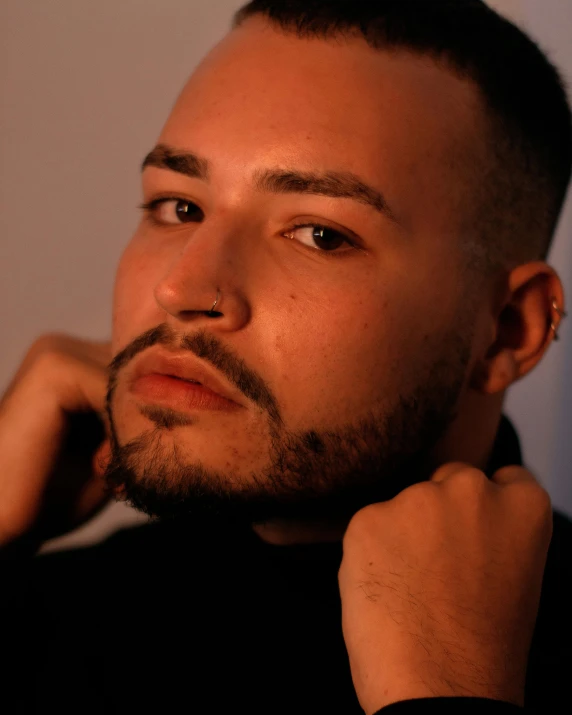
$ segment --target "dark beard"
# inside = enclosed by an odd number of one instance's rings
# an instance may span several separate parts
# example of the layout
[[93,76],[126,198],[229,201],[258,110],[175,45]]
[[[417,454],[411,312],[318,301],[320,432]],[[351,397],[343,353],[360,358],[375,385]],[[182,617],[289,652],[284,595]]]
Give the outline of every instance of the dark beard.
[[391,414],[377,415],[372,412],[357,423],[343,426],[338,431],[273,432],[270,466],[263,472],[250,474],[247,482],[238,483],[227,475],[207,469],[200,463],[184,464],[177,457],[177,446],[173,444],[173,452],[166,460],[160,438],[165,429],[159,425],[153,434],[148,432],[122,446],[112,439],[112,456],[105,473],[107,484],[118,496],[151,516],[165,519],[182,518],[194,521],[216,518],[249,523],[261,523],[276,519],[309,520],[346,520],[367,504],[391,499],[408,486],[428,479],[439,465],[432,462],[431,455],[437,443],[457,416],[456,408],[463,386],[470,355],[471,335],[462,336],[457,332],[439,346],[444,357],[433,363],[422,382],[407,396],[402,396]]

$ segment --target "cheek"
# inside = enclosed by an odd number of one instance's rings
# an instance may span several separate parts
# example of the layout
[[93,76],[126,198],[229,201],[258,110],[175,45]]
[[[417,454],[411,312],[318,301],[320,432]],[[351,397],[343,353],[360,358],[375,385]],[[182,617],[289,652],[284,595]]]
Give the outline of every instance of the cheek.
[[281,386],[280,400],[286,413],[297,415],[301,421],[300,427],[313,425],[318,422],[324,427],[337,425],[359,415],[396,388],[396,375],[400,345],[395,329],[398,324],[391,316],[386,299],[378,294],[356,295],[355,289],[350,300],[346,291],[335,296],[330,295],[328,301],[317,299],[314,303],[297,306],[292,296],[282,310],[288,319],[275,327],[274,354],[275,384]]
[[159,261],[151,258],[148,251],[142,250],[134,239],[127,247],[121,257],[116,272],[113,301],[113,315],[112,348],[115,354],[136,337],[151,327],[160,323],[164,318],[164,314],[159,308],[153,294],[153,288],[161,278],[161,266]]

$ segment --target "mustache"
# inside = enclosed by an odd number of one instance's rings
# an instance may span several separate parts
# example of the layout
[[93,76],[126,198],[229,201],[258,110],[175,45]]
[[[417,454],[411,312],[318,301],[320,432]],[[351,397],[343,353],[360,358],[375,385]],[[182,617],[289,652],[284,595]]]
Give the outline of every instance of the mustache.
[[256,405],[266,412],[275,428],[282,428],[283,422],[277,401],[270,389],[258,374],[247,365],[241,357],[204,329],[189,335],[180,336],[176,331],[165,323],[144,333],[134,340],[114,357],[108,366],[109,378],[106,401],[109,405],[116,386],[119,372],[125,367],[140,353],[146,349],[155,345],[161,345],[171,350],[188,351],[197,357],[209,363],[243,394]]

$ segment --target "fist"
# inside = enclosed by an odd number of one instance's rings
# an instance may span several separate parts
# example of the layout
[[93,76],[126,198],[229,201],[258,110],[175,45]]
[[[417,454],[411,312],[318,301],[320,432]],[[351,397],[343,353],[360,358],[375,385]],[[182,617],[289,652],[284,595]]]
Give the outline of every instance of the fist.
[[438,469],[430,480],[413,485],[386,502],[369,505],[355,514],[345,532],[339,580],[342,606],[342,625],[356,693],[367,715],[391,703],[412,698],[447,696],[467,696],[497,699],[523,706],[527,661],[539,605],[544,570],[552,532],[552,507],[549,495],[526,469],[516,466],[502,468],[489,480],[481,470],[462,463],[449,463]]

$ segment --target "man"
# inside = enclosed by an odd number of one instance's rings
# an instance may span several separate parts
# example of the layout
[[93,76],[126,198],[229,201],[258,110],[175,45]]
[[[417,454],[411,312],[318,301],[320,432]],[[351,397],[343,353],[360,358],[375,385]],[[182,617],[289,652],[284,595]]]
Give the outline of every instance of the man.
[[[297,713],[555,712],[570,673],[570,519],[552,510],[547,493],[521,464],[518,438],[501,410],[507,388],[535,368],[555,337],[565,314],[562,281],[545,261],[571,172],[570,112],[558,73],[529,39],[477,0],[310,2],[253,1],[238,13],[232,30],[207,56],[188,81],[143,168],[143,218],[117,269],[111,344],[46,335],[34,343],[3,399],[0,411],[1,527],[5,564],[6,692],[22,678],[17,711],[102,712],[202,712]],[[43,539],[86,518],[104,504],[111,492],[159,519],[88,549],[29,559]]]

